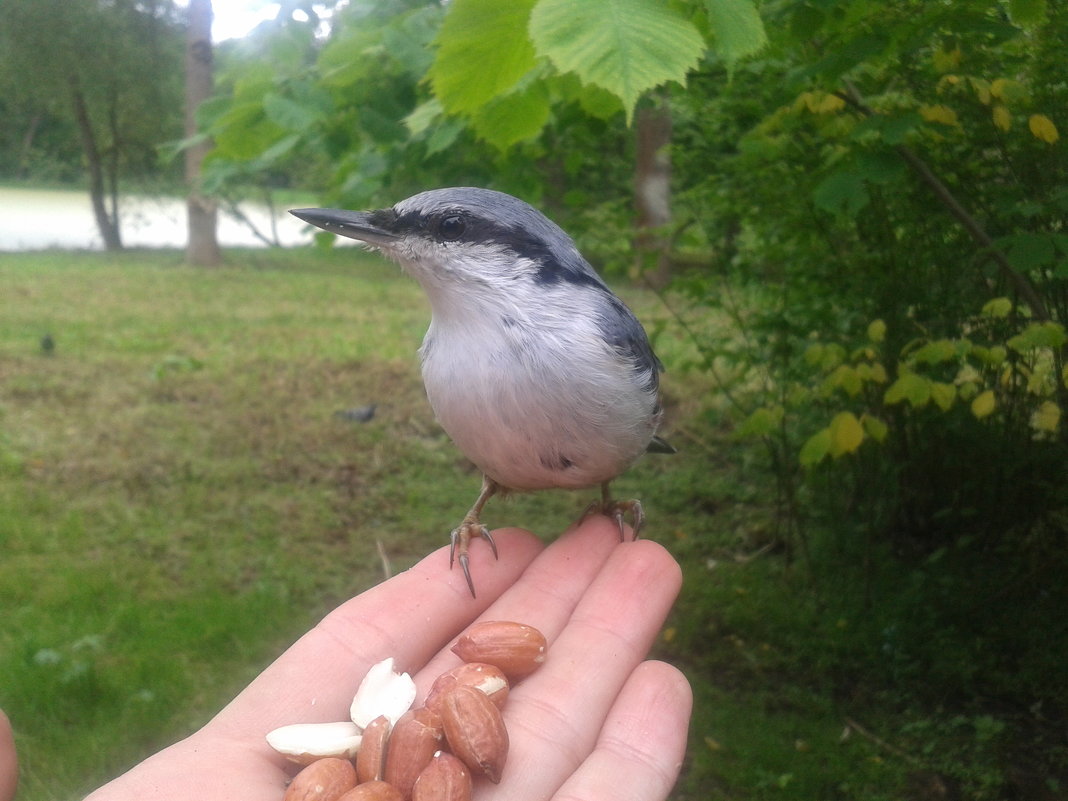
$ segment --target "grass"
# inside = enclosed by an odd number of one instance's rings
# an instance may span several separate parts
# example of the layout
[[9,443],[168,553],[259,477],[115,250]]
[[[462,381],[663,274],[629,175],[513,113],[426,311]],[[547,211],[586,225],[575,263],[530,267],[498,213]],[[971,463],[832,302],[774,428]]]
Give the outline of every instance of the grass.
[[[219,271],[190,269],[174,253],[0,255],[0,609],[0,704],[14,721],[23,768],[22,801],[65,799],[84,793],[203,723],[295,638],[338,602],[382,580],[379,542],[396,572],[437,546],[474,497],[479,479],[435,424],[420,384],[415,353],[429,315],[419,288],[373,257],[346,251],[239,252]],[[698,702],[677,799],[917,798],[910,781],[935,775],[909,753],[969,737],[984,724],[940,727],[930,710],[910,711],[872,691],[842,698],[832,657],[849,649],[849,622],[815,606],[802,575],[760,548],[771,539],[770,484],[751,453],[730,439],[727,427],[702,415],[723,406],[704,375],[683,367],[694,360],[690,346],[649,294],[625,289],[625,297],[660,335],[656,345],[667,366],[668,435],[682,451],[675,458],[642,460],[617,486],[646,500],[652,536],[669,546],[684,566],[686,585],[656,653],[686,670]],[[518,524],[549,537],[573,519],[588,500],[581,492],[518,496],[490,508],[490,525]],[[335,412],[377,403],[373,421],[354,424]],[[51,356],[40,347],[46,333],[56,342]],[[846,720],[864,723],[864,736]]]

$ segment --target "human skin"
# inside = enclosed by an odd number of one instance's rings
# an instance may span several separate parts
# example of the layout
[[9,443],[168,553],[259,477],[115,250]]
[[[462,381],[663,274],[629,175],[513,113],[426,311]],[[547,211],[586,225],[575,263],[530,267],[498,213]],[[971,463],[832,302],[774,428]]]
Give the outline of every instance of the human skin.
[[18,781],[18,766],[14,736],[11,724],[4,712],[0,710],[0,801],[11,801],[15,797]]
[[645,658],[681,586],[680,568],[664,548],[649,540],[621,543],[615,523],[593,515],[546,547],[530,533],[512,528],[494,532],[502,558],[494,562],[488,548],[472,548],[471,558],[480,578],[478,598],[472,599],[460,571],[450,571],[446,551],[440,549],[410,569],[339,606],[284,653],[200,731],[153,756],[90,795],[89,801],[168,799],[279,801],[295,768],[265,744],[266,732],[290,723],[344,720],[357,684],[372,664],[393,655],[397,669],[413,673],[421,701],[435,677],[460,662],[448,646],[474,620],[512,620],[536,626],[549,640],[548,657],[539,670],[512,689],[504,713],[511,745],[500,785],[477,779],[475,799],[662,801],[670,792],[682,763],[692,699],[689,685],[677,668]]

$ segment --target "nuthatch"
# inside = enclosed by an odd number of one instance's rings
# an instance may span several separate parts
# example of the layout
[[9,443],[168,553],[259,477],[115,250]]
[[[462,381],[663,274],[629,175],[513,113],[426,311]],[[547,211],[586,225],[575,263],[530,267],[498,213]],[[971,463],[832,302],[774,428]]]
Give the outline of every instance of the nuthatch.
[[420,351],[425,388],[436,417],[451,439],[484,475],[478,499],[451,536],[450,564],[457,557],[473,596],[467,549],[472,535],[487,539],[496,557],[497,549],[480,516],[486,501],[498,492],[601,486],[603,496],[586,511],[599,511],[615,519],[623,539],[625,513],[631,513],[635,538],[645,519],[638,500],[614,501],[608,485],[645,451],[674,452],[656,433],[661,414],[658,373],[663,369],[636,317],[595,272],[563,230],[527,203],[499,191],[462,187],[425,191],[384,210],[362,212],[328,209],[292,210],[293,215],[326,231],[361,241],[395,262],[419,282],[429,299],[433,315]]

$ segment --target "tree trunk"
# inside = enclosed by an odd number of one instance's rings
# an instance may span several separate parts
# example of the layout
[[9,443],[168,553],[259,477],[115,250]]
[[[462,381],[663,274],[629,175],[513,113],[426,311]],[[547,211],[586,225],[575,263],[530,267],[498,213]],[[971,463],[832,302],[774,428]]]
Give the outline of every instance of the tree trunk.
[[106,205],[106,192],[101,155],[90,118],[87,104],[76,75],[71,75],[68,80],[74,117],[79,130],[88,169],[90,198],[95,219],[106,249],[110,251],[117,251],[122,249],[118,218],[117,214],[109,215]]
[[637,209],[637,233],[635,239],[635,267],[656,287],[663,287],[670,278],[670,237],[667,229],[671,222],[671,195],[670,180],[671,166],[669,150],[672,134],[672,122],[669,107],[661,100],[652,105],[641,108],[637,111],[636,126],[635,202]]
[[16,174],[21,180],[28,176],[30,158],[35,138],[43,118],[43,114],[39,113],[35,113],[32,117],[23,135],[19,153],[18,163]]
[[[214,199],[204,195],[201,190],[202,162],[212,146],[206,139],[185,149],[185,176],[187,187],[187,206],[188,238],[186,252],[187,263],[203,266],[216,266],[222,262],[216,234],[217,218],[217,205]],[[185,105],[185,134],[188,139],[197,133],[196,112],[201,103],[211,96],[213,89],[213,57],[211,30],[213,14],[211,0],[189,0],[189,22],[185,63],[186,92]]]

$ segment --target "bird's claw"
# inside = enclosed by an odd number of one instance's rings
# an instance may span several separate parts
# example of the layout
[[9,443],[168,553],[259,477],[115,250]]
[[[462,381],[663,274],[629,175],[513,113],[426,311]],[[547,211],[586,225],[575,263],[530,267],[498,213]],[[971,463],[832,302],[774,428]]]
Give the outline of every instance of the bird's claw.
[[580,519],[580,523],[593,514],[603,514],[616,522],[622,543],[626,538],[625,515],[631,514],[633,539],[638,539],[641,530],[645,522],[645,515],[640,501],[636,499],[621,501],[607,499],[592,502],[587,508]]
[[470,538],[476,535],[484,539],[488,542],[495,559],[498,559],[498,551],[494,540],[487,526],[475,520],[465,520],[461,525],[452,531],[450,537],[450,570],[455,562],[459,562],[472,597],[477,597],[470,572],[468,550]]

